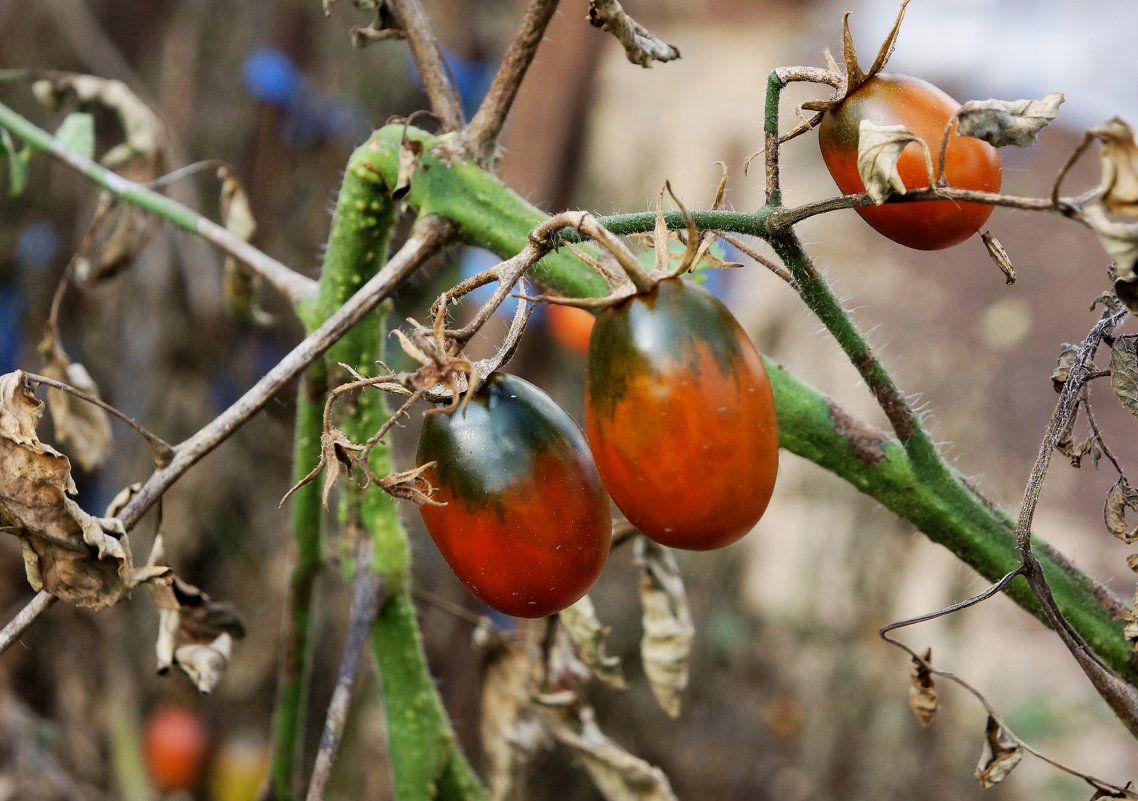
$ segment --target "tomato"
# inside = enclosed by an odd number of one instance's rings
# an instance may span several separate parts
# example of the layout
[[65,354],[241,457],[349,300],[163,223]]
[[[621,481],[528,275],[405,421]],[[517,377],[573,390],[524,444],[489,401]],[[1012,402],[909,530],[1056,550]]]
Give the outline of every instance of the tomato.
[[164,793],[179,789],[193,789],[198,782],[208,747],[208,740],[203,724],[197,716],[182,708],[169,706],[158,708],[148,717],[143,740],[145,761],[152,781],[157,789]]
[[[859,124],[864,119],[879,125],[903,125],[927,143],[936,173],[944,127],[961,105],[936,86],[911,76],[882,72],[872,76],[824,114],[819,127],[819,141],[824,162],[840,190],[846,195],[865,191],[857,167]],[[992,206],[941,200],[856,207],[856,211],[879,233],[908,247],[925,250],[941,249],[960,243],[977,232],[991,214]],[[946,151],[945,172],[949,186],[996,193],[1001,185],[1001,169],[998,149],[979,139],[956,135],[954,123]],[[928,187],[927,167],[918,143],[907,144],[896,165],[907,189]]]
[[778,437],[773,394],[760,354],[726,307],[705,289],[678,279],[666,279],[647,294],[637,296],[598,314],[586,361],[585,398],[585,428],[600,474],[615,504],[642,533],[667,546],[695,550],[715,549],[737,540],[753,528],[765,510],[773,492],[778,466]]
[[550,329],[553,339],[563,348],[581,357],[585,356],[594,322],[594,315],[583,308],[551,303],[546,305]]
[[519,378],[499,373],[492,376],[471,398],[465,410],[427,415],[419,438],[418,463],[438,462],[423,474],[437,490],[432,497],[446,506],[421,505],[420,511],[427,530],[454,573],[485,605],[517,617],[540,617],[558,612],[583,596],[601,574],[612,538],[609,502],[583,435],[570,416],[541,390]]

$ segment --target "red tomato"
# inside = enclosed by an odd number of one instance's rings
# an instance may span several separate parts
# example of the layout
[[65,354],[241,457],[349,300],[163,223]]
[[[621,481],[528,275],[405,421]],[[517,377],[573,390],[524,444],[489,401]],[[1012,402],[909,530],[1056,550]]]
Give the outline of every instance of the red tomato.
[[[865,192],[857,167],[859,124],[864,119],[879,125],[903,125],[927,143],[935,173],[945,126],[961,105],[934,85],[913,77],[883,72],[869,78],[843,100],[825,113],[819,127],[819,141],[824,162],[840,190],[846,194]],[[856,207],[856,211],[879,233],[908,247],[925,250],[941,249],[960,243],[977,232],[991,214],[992,206],[941,200]],[[949,186],[996,193],[1001,185],[1001,169],[998,149],[979,139],[956,135],[954,123],[946,151],[945,172]],[[909,143],[902,152],[897,167],[907,189],[928,187],[926,163],[918,143]]]
[[418,444],[418,463],[438,462],[424,474],[437,491],[432,498],[447,505],[419,507],[426,528],[452,570],[471,592],[491,608],[519,617],[540,617],[558,612],[581,598],[599,577],[608,555],[611,538],[611,520],[608,499],[582,433],[568,414],[541,390],[519,378],[499,373],[491,377],[475,394],[464,411],[426,415]]
[[731,313],[708,291],[677,279],[667,279],[648,294],[637,296],[598,315],[586,362],[585,427],[600,474],[615,504],[638,529],[663,545],[702,551],[726,545],[745,535],[763,515],[772,494],[778,465],[778,436],[773,395],[761,357]]
[[587,353],[588,343],[595,320],[594,315],[585,309],[561,304],[550,303],[546,305],[551,333],[555,341],[565,349],[582,357]]
[[158,790],[164,793],[179,789],[193,789],[199,780],[208,745],[208,740],[203,724],[197,716],[186,710],[178,707],[158,707],[148,718],[144,735],[144,755],[151,779]]

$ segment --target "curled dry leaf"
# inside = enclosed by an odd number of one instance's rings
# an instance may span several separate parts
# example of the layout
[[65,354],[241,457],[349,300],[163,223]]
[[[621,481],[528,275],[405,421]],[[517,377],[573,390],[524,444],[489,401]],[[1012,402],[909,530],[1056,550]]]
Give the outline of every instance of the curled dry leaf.
[[1074,365],[1078,352],[1078,346],[1071,343],[1063,343],[1063,349],[1057,360],[1057,365],[1051,376],[1054,388],[1057,393],[1061,392],[1068,378],[1070,370]]
[[1133,131],[1127,123],[1116,117],[1089,130],[1088,134],[1101,142],[1100,158],[1102,171],[1100,183],[1101,201],[1109,213],[1138,216],[1138,148]]
[[1127,524],[1125,513],[1127,508],[1138,508],[1138,494],[1126,483],[1125,479],[1119,479],[1108,492],[1104,506],[1104,522],[1109,532],[1115,537],[1128,544],[1138,541],[1138,527],[1131,527]]
[[[64,391],[49,387],[47,391],[48,404],[51,411],[56,436],[85,470],[90,471],[102,464],[110,453],[112,438],[109,416],[104,409]],[[69,385],[82,392],[99,398],[98,387],[82,364],[71,361],[54,334],[49,333],[39,348],[46,358],[42,371],[45,376]]]
[[981,238],[991,258],[1004,274],[1006,285],[1013,285],[1016,281],[1016,273],[1010,257],[998,239],[989,231],[982,231]]
[[[223,293],[226,310],[233,318],[265,327],[273,323],[273,317],[260,306],[261,279],[249,267],[232,256],[227,256],[223,272]],[[257,227],[244,186],[233,170],[227,166],[220,166],[216,174],[221,182],[220,199],[220,211],[222,223],[229,232],[245,241],[250,241]]]
[[1138,343],[1134,338],[1122,337],[1115,340],[1111,349],[1110,376],[1112,390],[1124,408],[1133,416],[1138,417]]
[[905,194],[906,188],[897,168],[897,162],[903,149],[911,142],[916,142],[924,151],[928,172],[930,186],[933,181],[932,165],[926,143],[902,125],[878,126],[868,120],[862,120],[860,124],[857,163],[858,171],[867,192],[878,206],[894,193]]
[[1054,92],[1041,99],[968,101],[957,112],[957,134],[981,139],[996,147],[1011,145],[1022,147],[1031,146],[1040,132],[1054,119],[1065,97],[1060,93]]
[[605,653],[604,640],[608,630],[601,625],[591,600],[587,594],[560,613],[560,620],[579,650],[583,659],[597,678],[614,689],[624,689],[626,685],[621,670],[621,661],[619,657]]
[[929,726],[939,709],[938,695],[932,675],[928,665],[931,660],[931,647],[923,656],[923,662],[914,658],[909,695],[909,703],[917,719],[922,726]]
[[68,457],[39,440],[36,429],[43,412],[43,403],[35,397],[21,370],[0,376],[0,512],[0,522],[20,539],[28,581],[32,587],[83,607],[102,608],[118,603],[138,582],[149,580],[148,572],[135,570],[127,538],[120,521],[114,518],[97,518],[86,512],[70,496],[77,494]]
[[974,775],[984,788],[992,787],[1002,781],[1022,760],[1023,752],[1022,747],[1015,741],[1009,737],[1001,725],[990,715],[987,721],[985,738],[981,756]]
[[680,53],[678,49],[662,40],[628,15],[617,0],[590,0],[588,18],[589,24],[612,33],[623,46],[628,61],[649,69],[653,61],[666,62],[680,58]]
[[490,801],[503,801],[520,796],[515,790],[526,767],[553,744],[534,706],[533,697],[539,684],[540,661],[534,654],[484,624],[475,631],[475,642],[483,655],[480,730],[487,766]]
[[695,631],[681,575],[671,551],[642,536],[635,541],[635,560],[640,569],[640,592],[643,632],[641,643],[641,653],[644,670],[657,701],[667,714],[677,718],[680,708],[680,696],[687,686],[689,677],[689,662]]
[[[1112,219],[1102,203],[1087,203],[1083,209],[1085,220],[1095,233],[1105,251],[1114,261],[1118,279],[1115,284],[1115,288],[1121,300],[1133,311],[1138,308],[1134,303],[1133,296],[1127,303],[1127,298],[1119,289],[1119,285],[1138,281],[1138,277],[1133,268],[1138,259],[1138,222],[1129,223],[1121,220]],[[1131,296],[1135,290],[1130,289]]]
[[603,733],[597,724],[593,710],[589,706],[579,705],[574,708],[563,708],[559,717],[547,716],[547,725],[556,740],[570,748],[581,761],[597,788],[608,801],[676,801],[676,797],[665,774],[661,769],[630,753]]
[[399,165],[397,181],[391,192],[392,199],[400,200],[410,192],[414,176],[418,169],[425,146],[422,141],[404,136],[400,148],[398,161]]

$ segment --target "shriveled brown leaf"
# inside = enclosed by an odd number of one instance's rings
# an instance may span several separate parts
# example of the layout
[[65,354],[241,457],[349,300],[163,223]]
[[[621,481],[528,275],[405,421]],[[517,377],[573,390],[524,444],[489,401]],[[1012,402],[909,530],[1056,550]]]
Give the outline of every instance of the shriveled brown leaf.
[[607,685],[615,689],[624,689],[626,685],[622,674],[620,658],[606,653],[604,640],[608,630],[601,625],[591,599],[587,595],[560,613],[560,620],[593,674]]
[[1128,284],[1138,281],[1134,266],[1138,259],[1138,222],[1128,222],[1112,219],[1102,203],[1087,203],[1083,210],[1086,221],[1098,238],[1101,246],[1114,261],[1118,278],[1115,287],[1120,299],[1133,311],[1138,308],[1133,302],[1133,287],[1124,297],[1124,290],[1119,292],[1119,284]]
[[1138,541],[1138,526],[1130,527],[1125,519],[1126,508],[1135,508],[1138,503],[1138,495],[1123,479],[1119,479],[1108,492],[1104,506],[1104,521],[1110,533],[1125,543],[1129,544]]
[[555,739],[570,748],[581,761],[601,794],[609,801],[676,801],[676,797],[666,776],[661,769],[630,753],[603,733],[597,723],[592,708],[583,705],[573,709],[566,708],[559,718],[547,717],[547,724]]
[[27,578],[32,587],[83,607],[102,608],[117,603],[142,577],[136,576],[129,545],[120,521],[113,518],[98,518],[86,512],[70,497],[76,493],[69,458],[37,438],[36,427],[43,414],[43,403],[34,396],[21,370],[0,376],[0,494],[0,521],[21,540]]
[[1108,212],[1138,217],[1138,143],[1130,126],[1121,119],[1116,117],[1087,131],[1101,142],[1100,158],[1102,170],[1100,184],[1102,202]]
[[406,136],[402,141],[399,153],[397,181],[391,192],[392,197],[397,200],[401,199],[409,193],[425,147],[424,142]]
[[[90,471],[102,464],[109,455],[112,439],[109,416],[104,409],[64,391],[48,387],[47,398],[52,415],[56,437],[85,470]],[[43,374],[94,397],[99,397],[98,387],[82,364],[73,362],[52,334],[40,345],[46,361],[42,369]]]
[[1057,365],[1051,376],[1054,388],[1057,393],[1061,392],[1067,380],[1070,370],[1074,365],[1078,352],[1078,346],[1071,343],[1063,343],[1062,347],[1063,349],[1057,359]]
[[924,663],[914,659],[914,664],[911,674],[911,680],[909,696],[909,703],[919,723],[923,726],[927,726],[931,724],[939,708],[938,695],[933,677],[927,665],[931,660],[931,648],[923,655]]
[[[262,326],[273,324],[273,316],[265,311],[260,304],[261,287],[262,281],[248,266],[232,256],[227,256],[223,271],[223,295],[227,312],[232,318]],[[245,241],[250,241],[257,227],[245,188],[235,172],[227,166],[221,166],[216,172],[221,183],[220,198],[220,211],[222,223],[229,232]]]
[[680,58],[680,53],[678,49],[662,40],[627,14],[618,0],[590,0],[588,18],[589,24],[609,32],[618,39],[624,48],[626,56],[630,62],[646,68],[652,67],[652,61],[665,62]]
[[983,243],[993,261],[1004,274],[1006,285],[1013,285],[1016,281],[1016,273],[1010,257],[998,239],[989,231],[982,231],[981,238]]
[[484,625],[475,631],[475,641],[483,655],[480,730],[487,766],[488,789],[492,801],[502,801],[517,796],[516,789],[525,769],[538,756],[553,744],[534,707],[533,696],[539,686],[540,658],[502,634]]
[[984,788],[990,788],[1005,779],[1022,760],[1023,752],[1022,747],[1007,735],[1005,731],[993,717],[989,716],[987,720],[985,738],[981,756],[974,775]]
[[1117,338],[1111,347],[1110,376],[1112,390],[1124,408],[1134,416],[1138,418],[1138,344],[1134,338]]
[[1039,99],[969,101],[963,104],[957,115],[957,134],[981,139],[996,147],[1011,145],[1022,147],[1031,146],[1040,132],[1055,118],[1065,97],[1060,93],[1056,92]]
[[643,632],[641,642],[641,654],[644,670],[654,694],[662,709],[673,718],[679,716],[681,695],[687,686],[689,678],[689,663],[695,631],[681,575],[672,552],[644,537],[638,537],[635,543],[635,560],[640,570],[640,594]]
[[928,168],[929,182],[931,186],[933,176],[931,160],[925,143],[902,125],[879,126],[866,119],[860,122],[857,164],[858,171],[867,192],[876,204],[880,205],[893,194],[904,194],[907,188],[897,169],[897,162],[906,145],[916,142],[923,150]]

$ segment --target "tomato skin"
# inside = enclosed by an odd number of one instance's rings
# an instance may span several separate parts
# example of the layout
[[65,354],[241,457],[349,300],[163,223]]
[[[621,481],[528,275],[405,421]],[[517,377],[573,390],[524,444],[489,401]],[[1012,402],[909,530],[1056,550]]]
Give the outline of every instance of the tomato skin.
[[[884,72],[871,76],[853,92],[823,115],[819,128],[819,143],[825,164],[843,194],[865,192],[857,167],[857,157],[860,121],[866,119],[877,125],[903,125],[927,143],[935,175],[945,125],[961,105],[936,86],[914,77]],[[960,243],[975,234],[991,214],[992,206],[943,200],[856,207],[856,211],[878,232],[899,243],[915,249],[932,250],[945,248]],[[946,151],[945,172],[949,186],[997,193],[1001,184],[1001,165],[997,149],[980,139],[956,135],[954,123]],[[917,143],[909,143],[902,152],[897,167],[908,190],[929,186],[924,157]]]
[[419,510],[430,535],[456,576],[486,605],[516,617],[541,617],[560,611],[582,597],[598,578],[607,559],[612,536],[609,501],[581,431],[566,412],[536,386],[514,376],[499,373],[492,376],[472,397],[465,411],[426,415],[419,441],[418,463],[438,462],[423,474],[438,491],[431,497],[447,506],[422,505]]
[[144,754],[148,771],[156,789],[164,793],[179,789],[192,790],[199,781],[208,746],[208,740],[204,726],[200,719],[190,711],[177,707],[170,706],[157,708],[147,719],[143,740]]
[[651,291],[598,314],[586,362],[585,395],[586,432],[601,476],[615,504],[635,527],[659,543],[681,549],[706,550],[726,545],[744,536],[759,521],[773,493],[778,463],[778,436],[773,394],[761,357],[741,327],[722,303],[702,287],[668,278]]

